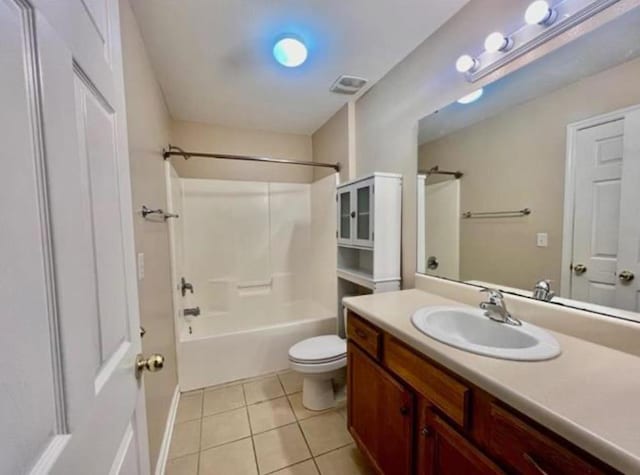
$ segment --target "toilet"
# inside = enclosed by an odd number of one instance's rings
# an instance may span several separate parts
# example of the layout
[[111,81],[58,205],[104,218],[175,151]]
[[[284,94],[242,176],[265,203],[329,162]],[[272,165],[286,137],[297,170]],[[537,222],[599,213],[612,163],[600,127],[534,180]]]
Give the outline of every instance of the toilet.
[[291,369],[303,375],[303,405],[308,409],[318,411],[327,409],[334,406],[336,401],[334,386],[334,379],[342,379],[347,362],[346,347],[346,341],[336,335],[324,335],[307,339],[294,344],[289,350],[289,361]]

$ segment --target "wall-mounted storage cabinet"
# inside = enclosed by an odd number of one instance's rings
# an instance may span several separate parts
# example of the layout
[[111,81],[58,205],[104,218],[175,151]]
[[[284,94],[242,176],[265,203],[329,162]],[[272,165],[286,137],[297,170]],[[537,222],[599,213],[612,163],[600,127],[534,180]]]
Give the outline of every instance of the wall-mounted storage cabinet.
[[375,291],[400,289],[401,205],[402,183],[402,175],[386,173],[376,173],[341,185],[337,188],[337,232],[338,254],[338,277]]

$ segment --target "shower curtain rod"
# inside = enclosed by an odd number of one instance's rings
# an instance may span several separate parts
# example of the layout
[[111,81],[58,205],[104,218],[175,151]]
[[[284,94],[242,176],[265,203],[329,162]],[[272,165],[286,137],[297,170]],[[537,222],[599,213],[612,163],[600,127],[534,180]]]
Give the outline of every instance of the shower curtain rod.
[[191,152],[187,152],[179,147],[169,144],[169,149],[163,149],[163,158],[166,160],[173,156],[181,156],[186,160],[193,157],[198,157],[235,160],[272,163],[329,168],[331,168],[338,172],[340,171],[340,163],[323,163],[266,157],[211,153]]
[[443,171],[439,170],[439,166],[435,166],[430,169],[426,171],[420,171],[417,173],[427,175],[427,176],[436,174],[441,175],[449,175],[453,176],[457,179],[458,179],[465,175],[462,172],[458,171],[453,172],[449,171]]

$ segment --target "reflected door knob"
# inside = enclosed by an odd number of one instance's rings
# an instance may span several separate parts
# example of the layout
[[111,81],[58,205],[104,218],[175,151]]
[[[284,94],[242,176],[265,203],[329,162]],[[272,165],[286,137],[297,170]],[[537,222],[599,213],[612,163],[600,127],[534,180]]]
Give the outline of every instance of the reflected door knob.
[[573,269],[576,275],[581,275],[585,273],[587,271],[587,267],[585,265],[581,264],[578,264],[574,266]]
[[625,270],[619,273],[618,277],[621,282],[626,283],[633,281],[635,276],[633,272]]
[[146,358],[143,354],[138,354],[136,358],[136,375],[139,379],[145,370],[151,372],[157,372],[163,368],[165,359],[163,355],[159,354],[153,354]]

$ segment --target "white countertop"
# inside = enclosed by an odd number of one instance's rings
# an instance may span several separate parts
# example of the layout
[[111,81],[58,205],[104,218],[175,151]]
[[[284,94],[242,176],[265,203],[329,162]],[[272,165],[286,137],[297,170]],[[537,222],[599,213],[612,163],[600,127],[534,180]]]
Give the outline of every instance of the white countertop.
[[420,307],[437,305],[466,306],[462,303],[416,289],[345,298],[344,303],[347,307],[428,357],[441,364],[615,468],[627,474],[640,474],[640,358],[629,354],[550,330],[561,345],[562,354],[553,360],[534,362],[522,362],[497,359],[466,352],[439,342],[418,331],[411,323],[410,316]]

